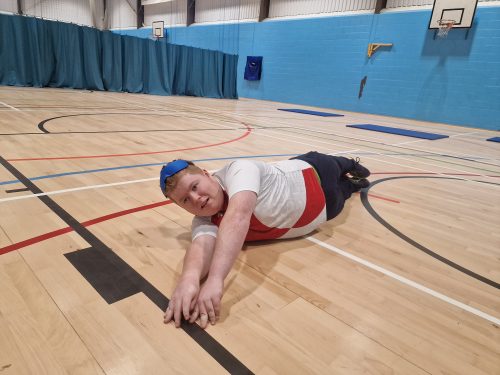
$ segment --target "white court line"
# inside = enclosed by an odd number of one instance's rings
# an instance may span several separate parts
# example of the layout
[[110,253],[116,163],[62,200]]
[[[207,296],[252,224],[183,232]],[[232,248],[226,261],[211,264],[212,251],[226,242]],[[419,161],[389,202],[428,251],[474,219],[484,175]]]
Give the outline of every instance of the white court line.
[[[124,181],[115,183],[94,185],[90,185],[76,188],[66,189],[34,194],[28,194],[12,197],[0,199],[0,203],[11,201],[27,199],[34,198],[42,196],[47,196],[61,194],[71,192],[102,188],[123,185],[138,183],[156,180],[159,178],[157,177],[135,180]],[[346,153],[352,153],[358,150],[349,150],[336,153],[330,153],[327,155],[338,155]],[[209,173],[215,172],[214,170],[210,170]]]
[[305,239],[310,241],[324,248],[370,268],[394,279],[408,286],[412,287],[450,304],[500,326],[500,319],[490,315],[470,306],[433,290],[390,271],[354,255],[321,241],[313,237],[306,237]]
[[[356,137],[348,136],[342,134],[336,133],[331,133],[318,130],[314,130],[314,132],[327,135],[334,136],[338,136],[352,140],[361,141],[365,141],[370,143],[374,143],[379,146],[396,146],[399,144],[393,144],[375,141],[372,139],[368,139]],[[429,150],[425,150],[409,148],[401,147],[404,150],[409,151],[424,152],[430,155],[424,155],[427,156],[442,156],[442,153],[436,152]],[[453,157],[467,157],[465,156],[484,158],[484,156],[481,156],[469,154],[461,154],[451,153],[447,152],[446,154]],[[310,129],[298,127],[292,127],[293,129],[298,130],[310,131]],[[418,141],[409,141],[412,142],[420,142]],[[480,133],[479,131],[475,133]],[[485,137],[490,135],[485,135]]]
[[[298,135],[293,135],[289,133],[285,137],[279,133],[279,130],[265,129],[259,129],[253,128],[256,134],[258,130],[260,136],[283,140],[286,139],[286,141],[305,145],[318,147],[317,144],[327,144],[330,146],[334,145],[345,148],[347,146],[330,141],[325,141],[315,140],[316,145],[310,143],[295,141],[289,138],[297,138],[304,139]],[[427,169],[419,168],[408,165],[381,160],[370,157],[364,157],[368,159],[388,164],[396,165],[438,175],[449,177],[449,175]],[[387,156],[390,158],[398,160],[403,160],[412,163],[413,160],[401,157],[387,155],[365,148],[358,148],[359,151],[368,151],[380,156]],[[470,171],[455,168],[447,166],[445,166],[446,169],[463,173],[470,173]],[[215,124],[209,121],[201,120],[199,122],[205,122],[212,125],[229,128],[233,128],[231,126],[220,124]],[[442,166],[431,163],[419,161],[420,164],[427,165],[438,168],[443,168]],[[461,176],[460,179],[478,184],[482,183]],[[278,134],[278,136],[274,136],[267,134],[261,134],[264,132],[273,132]],[[492,177],[478,173],[479,176],[489,179]],[[308,129],[292,127],[295,129],[306,130]],[[387,143],[383,145],[390,146]],[[491,185],[493,186],[500,187],[497,185]],[[330,135],[329,133],[325,133]]]
[[[363,157],[367,159],[389,164],[396,165],[420,171],[444,176],[448,177],[450,175],[439,172],[435,172],[431,170],[427,169],[420,168],[409,165],[391,162],[390,161],[377,159],[372,157],[365,156]],[[360,151],[368,151],[376,155],[388,157],[392,159],[401,160],[407,161],[411,163],[414,162],[413,160],[398,156],[386,155],[376,151],[371,150],[367,148],[359,148]],[[436,164],[426,162],[418,161],[419,164],[427,165],[432,166],[438,168],[445,168],[449,170],[464,173],[470,173],[470,171],[459,169],[453,167],[445,166],[444,167]],[[331,145],[342,147],[346,147],[344,145],[333,142],[316,141],[319,143],[328,143]],[[460,179],[471,182],[480,184],[480,182],[463,177],[465,176],[460,176]],[[289,137],[293,137],[302,139],[302,137],[292,135],[288,133],[286,136],[286,141],[291,141]],[[279,139],[283,140],[285,139],[282,135],[281,138],[272,136],[265,134],[260,134],[260,135]],[[492,179],[492,177],[482,174],[477,173],[478,176],[483,177],[488,179]],[[269,129],[262,129],[262,131],[272,131]],[[491,185],[499,187],[498,185]],[[307,130],[306,128],[301,130]]]
[[[359,137],[347,136],[348,135],[332,132],[328,132],[315,129],[314,132],[331,136],[338,136],[352,140],[361,141],[365,141],[370,143],[374,143],[380,146],[397,146],[396,144],[392,144],[376,141],[372,139],[367,139]],[[299,127],[292,126],[288,123],[282,122],[278,120],[273,119],[277,124],[282,125],[289,125],[292,129],[299,130],[310,131],[311,129]],[[428,150],[424,150],[407,148],[402,148],[406,150],[424,152],[430,154],[429,156],[435,155],[440,156],[442,155],[440,153]],[[456,154],[448,153],[448,155],[455,157],[474,156],[478,156],[467,154]],[[488,129],[483,132],[479,131],[474,133],[486,133],[489,137]],[[467,134],[465,133],[461,134],[457,134],[457,136]],[[268,131],[270,129],[263,129]],[[287,137],[291,135],[288,133]],[[409,142],[414,142],[413,140]]]
[[449,138],[457,137],[462,136],[476,134],[481,132],[470,132],[468,133],[462,133],[449,136]]
[[24,195],[0,199],[0,203],[10,201],[26,199],[34,198],[42,196],[56,195],[70,192],[101,188],[130,184],[143,182],[157,180],[157,176],[152,178],[126,181],[116,183],[93,185],[75,188],[69,189],[59,190],[41,193]]
[[14,107],[5,103],[0,101],[0,105],[1,104],[16,111],[21,111],[21,110]]
[[403,142],[400,142],[391,144],[387,144],[387,145],[392,146],[396,146],[415,143],[426,141],[428,140],[426,139],[418,139],[420,140],[415,140]]

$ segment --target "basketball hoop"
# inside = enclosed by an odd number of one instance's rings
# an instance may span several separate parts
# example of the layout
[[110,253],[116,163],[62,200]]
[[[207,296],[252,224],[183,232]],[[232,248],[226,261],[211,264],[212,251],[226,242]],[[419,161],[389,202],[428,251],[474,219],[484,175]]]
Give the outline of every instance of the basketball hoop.
[[452,29],[456,22],[455,20],[448,20],[440,19],[442,20],[438,20],[439,29],[438,30],[437,36],[440,38],[446,38],[450,30]]

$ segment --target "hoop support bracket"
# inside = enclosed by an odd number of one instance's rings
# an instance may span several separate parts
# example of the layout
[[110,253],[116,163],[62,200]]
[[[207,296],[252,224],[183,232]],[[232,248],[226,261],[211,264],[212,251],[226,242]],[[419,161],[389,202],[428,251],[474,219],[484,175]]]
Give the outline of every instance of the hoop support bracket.
[[375,53],[375,51],[381,47],[391,47],[394,45],[391,43],[369,43],[368,48],[367,54],[369,58]]

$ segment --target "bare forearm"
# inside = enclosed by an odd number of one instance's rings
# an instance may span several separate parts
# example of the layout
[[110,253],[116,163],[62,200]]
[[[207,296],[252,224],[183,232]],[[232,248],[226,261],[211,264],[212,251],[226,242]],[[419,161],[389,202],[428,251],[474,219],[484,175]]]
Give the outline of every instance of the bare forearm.
[[215,245],[215,250],[209,272],[209,277],[214,277],[223,280],[225,279],[232,267],[238,255],[242,248],[249,226],[249,218],[236,214],[224,218],[224,219],[219,228],[217,239]]
[[184,260],[182,275],[185,278],[191,278],[199,280],[206,276],[210,267],[214,251],[215,243],[215,238],[208,236],[203,236],[205,237],[195,239],[187,251]]

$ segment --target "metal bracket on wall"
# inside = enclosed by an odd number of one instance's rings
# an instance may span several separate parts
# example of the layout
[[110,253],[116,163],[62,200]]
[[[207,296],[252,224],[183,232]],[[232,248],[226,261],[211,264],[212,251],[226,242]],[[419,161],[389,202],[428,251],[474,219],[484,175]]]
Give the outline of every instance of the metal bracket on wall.
[[381,47],[391,47],[394,45],[391,43],[369,43],[368,48],[367,54],[369,58],[370,58],[377,49]]

